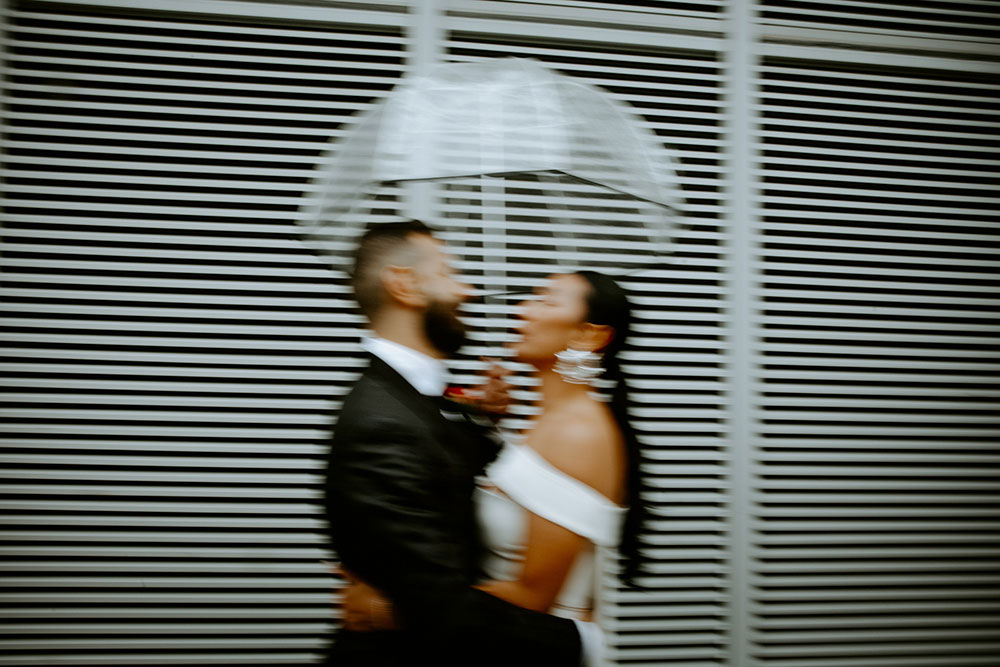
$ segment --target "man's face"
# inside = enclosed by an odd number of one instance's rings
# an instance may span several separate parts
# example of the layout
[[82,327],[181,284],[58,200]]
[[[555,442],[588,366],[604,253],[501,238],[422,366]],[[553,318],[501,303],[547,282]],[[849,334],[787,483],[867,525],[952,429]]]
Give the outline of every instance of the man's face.
[[420,235],[413,239],[420,251],[420,260],[415,268],[420,288],[428,300],[424,323],[425,332],[432,345],[445,355],[452,355],[467,342],[467,327],[458,316],[459,309],[471,290],[470,286],[460,281],[453,271],[449,255],[445,252],[443,243],[428,236]]

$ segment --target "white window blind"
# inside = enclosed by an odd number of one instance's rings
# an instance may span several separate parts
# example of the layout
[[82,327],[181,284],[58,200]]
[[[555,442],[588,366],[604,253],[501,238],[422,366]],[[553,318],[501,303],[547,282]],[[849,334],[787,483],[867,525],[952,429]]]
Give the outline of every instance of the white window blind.
[[994,665],[1000,655],[995,612],[1000,590],[997,562],[998,402],[998,205],[996,148],[1000,127],[995,111],[999,93],[995,66],[938,57],[901,57],[887,63],[881,55],[776,45],[766,49],[760,66],[759,93],[760,388],[756,449],[753,563],[754,655],[760,664],[797,666]]
[[906,37],[924,37],[994,41],[1000,26],[1000,15],[995,2],[988,0],[937,0],[902,3],[889,0],[840,0],[835,3],[813,0],[761,0],[759,4],[761,18],[767,23],[803,27],[828,28],[884,34],[894,34]]
[[318,561],[327,556],[318,506],[321,467],[332,402],[356,371],[356,317],[335,280],[297,239],[294,219],[320,153],[352,114],[389,90],[406,69],[405,7],[385,5],[378,11],[220,2],[164,3],[75,3],[11,2],[7,4],[4,219],[5,499],[2,663],[13,665],[88,664],[303,664],[316,660],[332,625],[330,578]]
[[[998,17],[996,2],[887,2],[483,0],[298,2],[214,0],[5,0],[3,159],[3,509],[0,551],[0,665],[288,665],[315,662],[334,624],[319,505],[319,474],[332,412],[358,369],[359,318],[340,279],[301,243],[294,221],[328,141],[414,67],[506,56],[531,57],[602,88],[635,110],[678,159],[688,226],[667,266],[627,279],[639,316],[626,364],[645,452],[646,496],[656,517],[644,537],[649,572],[642,592],[611,586],[606,602],[613,664],[685,667],[948,667],[998,664],[1000,605],[997,243]],[[523,178],[435,185],[424,203],[469,281],[481,286],[530,287],[547,271],[552,242],[538,227],[606,213],[621,201],[582,185]],[[512,300],[472,305],[477,342],[454,367],[468,381],[477,356],[503,340]],[[385,187],[371,203],[372,218],[415,212],[400,191]],[[583,242],[562,259],[586,265],[600,248]],[[531,398],[531,382],[521,379],[518,396]]]
[[[639,1],[627,0],[494,0],[488,4],[509,6],[498,12],[521,15],[536,11],[545,11],[552,7],[561,10],[583,9],[589,17],[599,16],[595,10],[610,10],[617,13],[609,15],[615,17],[618,22],[626,20],[627,12],[635,14],[653,14],[668,15],[674,18],[682,16],[699,16],[705,18],[722,18],[725,10],[725,0],[643,0]],[[461,3],[450,3],[452,7],[477,5],[484,6],[487,2],[466,1]],[[563,17],[573,15],[562,12]]]

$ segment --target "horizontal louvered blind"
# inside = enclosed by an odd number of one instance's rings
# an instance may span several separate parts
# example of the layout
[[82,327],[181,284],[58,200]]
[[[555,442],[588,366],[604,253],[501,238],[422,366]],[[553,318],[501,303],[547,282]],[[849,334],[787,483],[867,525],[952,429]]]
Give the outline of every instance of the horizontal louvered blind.
[[[318,507],[320,472],[331,407],[357,369],[357,317],[336,280],[300,243],[294,219],[320,153],[349,117],[391,88],[404,71],[406,14],[396,11],[313,11],[326,22],[304,22],[293,7],[269,6],[221,2],[172,3],[175,14],[150,12],[164,3],[8,3],[4,188],[6,192],[3,302],[5,375],[3,581],[3,664],[301,664],[316,660],[332,625],[331,578],[318,561],[328,555]],[[254,14],[267,8],[268,22]]]
[[[929,57],[896,59],[891,67],[872,54],[849,64],[835,51],[773,46],[764,52],[759,79],[760,222],[759,421],[755,457],[752,664],[792,667],[837,667],[994,665],[1000,658],[1000,553],[998,373],[1000,369],[1000,295],[997,290],[1000,247],[997,77],[977,63]],[[872,3],[842,3],[840,12]]]
[[501,4],[512,5],[509,11],[516,13],[533,10],[529,5],[543,5],[557,10],[570,9],[599,10],[617,10],[621,21],[621,14],[626,12],[635,14],[688,15],[712,18],[722,18],[725,8],[725,0],[644,0],[640,2],[625,0],[497,0],[492,4]]
[[813,0],[760,0],[760,14],[763,22],[782,25],[867,31],[887,35],[915,36],[958,39],[984,39],[996,40],[1000,35],[1000,7],[993,0],[937,0],[901,3],[884,0],[839,0],[835,3]]
[[[721,341],[725,328],[723,270],[725,260],[720,239],[721,67],[714,40],[699,41],[700,48],[670,48],[622,29],[611,43],[608,29],[579,32],[572,44],[550,38],[547,30],[503,16],[470,18],[456,11],[449,15],[446,58],[454,63],[504,56],[533,57],[561,72],[598,86],[631,109],[677,161],[688,228],[663,269],[636,272],[621,281],[630,292],[637,320],[625,360],[634,403],[633,418],[644,446],[645,497],[655,516],[643,539],[649,574],[641,579],[646,591],[625,590],[610,576],[602,603],[605,626],[613,632],[611,660],[629,664],[722,664],[725,660],[725,547],[723,538],[726,492],[724,473],[724,386]],[[627,266],[630,259],[615,238],[614,227],[624,224],[630,208],[595,188],[572,188],[560,183],[536,183],[521,181],[493,185],[523,196],[524,207],[495,204],[483,225],[496,224],[495,250],[507,259],[502,266],[468,255],[469,271],[485,282],[535,284],[548,272],[612,263]],[[579,252],[561,267],[550,261],[532,265],[531,246],[519,244],[516,229],[534,219],[589,231],[581,209],[603,218],[612,229],[588,254]],[[446,192],[440,195],[447,213],[459,224],[477,216],[481,200],[463,200]],[[559,255],[566,242],[545,247],[544,258]]]

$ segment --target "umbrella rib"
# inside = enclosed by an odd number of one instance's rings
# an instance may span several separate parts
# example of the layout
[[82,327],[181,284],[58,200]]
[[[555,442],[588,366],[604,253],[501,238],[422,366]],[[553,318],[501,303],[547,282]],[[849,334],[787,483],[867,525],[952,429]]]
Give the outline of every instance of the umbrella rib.
[[[592,179],[588,179],[559,169],[545,169],[543,170],[522,170],[482,173],[455,174],[442,176],[387,179],[377,181],[379,185],[415,182],[431,182],[484,176],[489,177],[499,177],[526,174],[536,174],[545,173],[558,174],[585,184],[603,188],[629,197],[636,200],[652,204],[668,210],[672,213],[679,214],[678,209],[672,205],[616,188]],[[688,225],[683,222],[678,220],[677,224],[680,228]]]

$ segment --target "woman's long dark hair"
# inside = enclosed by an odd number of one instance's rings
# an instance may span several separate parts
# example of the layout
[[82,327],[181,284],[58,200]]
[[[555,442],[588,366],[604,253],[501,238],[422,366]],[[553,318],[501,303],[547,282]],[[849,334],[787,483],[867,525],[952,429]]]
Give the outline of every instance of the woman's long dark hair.
[[641,500],[641,454],[640,445],[628,414],[630,400],[627,385],[618,356],[631,332],[632,315],[631,305],[623,288],[613,279],[607,275],[591,271],[581,271],[577,274],[587,280],[591,287],[587,300],[588,311],[585,320],[593,324],[611,326],[614,330],[614,337],[602,351],[606,379],[615,383],[611,393],[610,406],[624,439],[626,450],[626,502],[628,507],[623,526],[620,549],[623,562],[622,580],[629,585],[635,585],[634,578],[641,570],[641,560],[639,536],[647,517],[648,509]]

